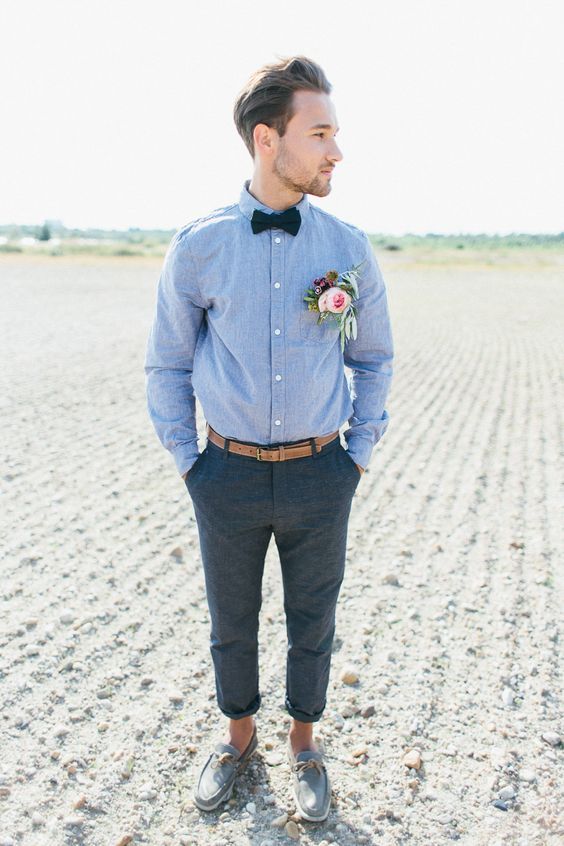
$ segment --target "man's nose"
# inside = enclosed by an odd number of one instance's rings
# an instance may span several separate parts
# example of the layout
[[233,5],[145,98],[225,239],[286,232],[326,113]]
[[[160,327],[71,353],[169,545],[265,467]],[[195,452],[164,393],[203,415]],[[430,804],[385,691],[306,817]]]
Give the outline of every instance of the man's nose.
[[334,139],[333,140],[332,150],[329,155],[329,158],[335,162],[343,160],[343,155],[339,147]]

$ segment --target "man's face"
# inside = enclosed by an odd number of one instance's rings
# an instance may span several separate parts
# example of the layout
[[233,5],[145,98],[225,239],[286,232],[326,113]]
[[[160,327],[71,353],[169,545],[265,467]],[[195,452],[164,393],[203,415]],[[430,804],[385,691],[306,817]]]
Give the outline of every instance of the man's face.
[[277,140],[278,150],[271,169],[285,187],[294,191],[321,197],[328,195],[331,190],[331,175],[334,167],[343,157],[334,137],[338,128],[335,110],[328,94],[308,91],[296,91],[293,96],[295,112],[287,126],[285,135]]

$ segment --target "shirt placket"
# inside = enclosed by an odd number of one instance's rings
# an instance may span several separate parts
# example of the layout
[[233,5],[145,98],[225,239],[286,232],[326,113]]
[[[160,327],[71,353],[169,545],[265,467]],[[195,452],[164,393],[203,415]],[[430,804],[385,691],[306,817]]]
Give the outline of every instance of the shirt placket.
[[273,334],[271,349],[271,375],[272,395],[271,418],[271,432],[270,443],[284,442],[285,421],[283,404],[285,372],[285,343],[284,310],[283,306],[284,298],[284,280],[283,276],[284,258],[284,230],[273,228],[271,232],[271,330]]

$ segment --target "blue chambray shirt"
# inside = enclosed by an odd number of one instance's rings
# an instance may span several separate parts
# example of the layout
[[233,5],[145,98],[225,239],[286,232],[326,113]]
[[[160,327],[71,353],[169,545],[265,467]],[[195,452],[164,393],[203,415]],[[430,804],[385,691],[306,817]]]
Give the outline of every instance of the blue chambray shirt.
[[[245,180],[238,203],[222,207],[181,227],[168,246],[157,288],[155,313],[147,344],[145,362],[147,409],[160,442],[171,452],[180,475],[186,474],[199,456],[195,397],[200,402],[205,419],[221,436],[268,446],[329,434],[349,422],[343,434],[353,461],[366,468],[374,446],[387,429],[389,416],[384,407],[392,379],[393,343],[384,281],[366,233],[310,203],[306,193],[298,204],[302,222],[297,236],[276,228],[253,234],[250,222],[254,209],[273,212],[247,191],[251,180]],[[338,326],[331,318],[317,326],[318,312],[309,311],[303,298],[314,279],[331,270],[344,271],[362,262],[357,306],[358,338],[347,340],[342,353]],[[351,370],[350,389],[344,365]]]

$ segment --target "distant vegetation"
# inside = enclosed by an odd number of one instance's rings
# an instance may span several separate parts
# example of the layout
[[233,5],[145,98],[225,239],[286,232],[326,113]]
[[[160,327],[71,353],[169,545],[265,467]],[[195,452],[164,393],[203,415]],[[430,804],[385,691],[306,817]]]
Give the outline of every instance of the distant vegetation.
[[564,247],[564,232],[554,234],[539,234],[513,233],[503,236],[483,233],[477,234],[443,234],[429,233],[425,235],[407,234],[399,237],[382,234],[370,234],[370,239],[374,247],[393,251],[415,247],[430,247],[454,249],[507,248],[531,248]]
[[127,230],[83,229],[69,229],[57,221],[46,221],[41,225],[0,225],[0,253],[25,253],[53,255],[54,256],[80,254],[116,256],[163,256],[175,230],[142,230],[138,228],[131,228]]
[[[127,230],[82,229],[69,229],[59,221],[47,221],[40,225],[0,225],[0,253],[42,254],[55,256],[79,254],[115,256],[163,256],[175,230],[144,230],[132,227]],[[557,234],[539,234],[513,233],[509,235],[467,234],[454,234],[446,235],[431,233],[424,235],[407,234],[402,236],[395,236],[383,234],[370,234],[372,245],[378,250],[401,251],[422,248],[457,250],[487,250],[503,248],[564,248],[564,232]]]

